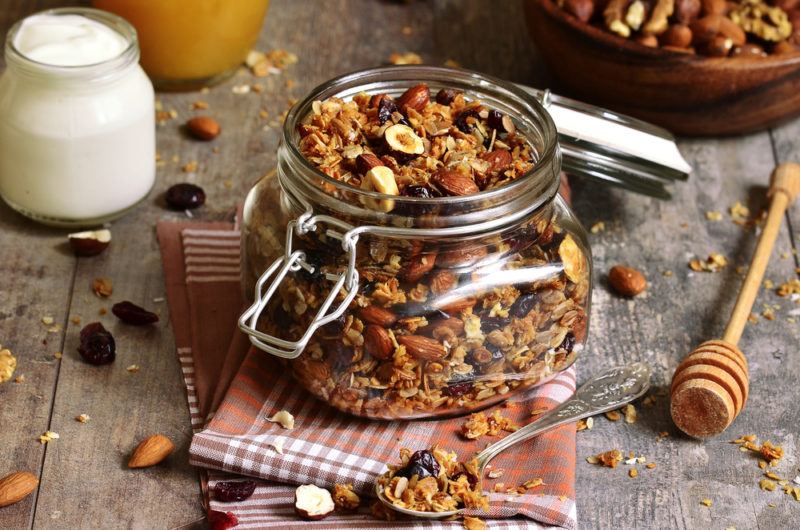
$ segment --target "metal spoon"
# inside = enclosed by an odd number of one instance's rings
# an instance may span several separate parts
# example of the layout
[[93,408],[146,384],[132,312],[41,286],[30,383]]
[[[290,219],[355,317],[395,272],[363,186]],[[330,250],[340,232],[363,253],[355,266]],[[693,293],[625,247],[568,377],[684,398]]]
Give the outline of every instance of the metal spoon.
[[[588,381],[578,389],[574,396],[557,407],[541,416],[531,423],[486,448],[476,455],[478,462],[478,477],[482,480],[486,466],[493,458],[505,450],[555,427],[618,408],[642,396],[649,389],[650,367],[644,363],[633,363],[629,365],[614,367]],[[386,498],[380,485],[376,480],[376,493],[380,501],[389,508],[408,515],[430,519],[442,519],[459,514],[464,510],[456,510],[444,512],[422,512],[396,506]]]

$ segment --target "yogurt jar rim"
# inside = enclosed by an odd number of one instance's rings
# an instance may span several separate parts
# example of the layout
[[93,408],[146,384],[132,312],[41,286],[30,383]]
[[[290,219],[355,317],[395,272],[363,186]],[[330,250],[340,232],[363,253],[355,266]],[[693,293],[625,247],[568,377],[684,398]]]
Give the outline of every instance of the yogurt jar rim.
[[[7,63],[22,67],[29,73],[64,75],[68,77],[80,77],[84,75],[94,73],[101,67],[108,67],[108,71],[104,70],[104,74],[123,69],[133,63],[138,63],[139,55],[138,37],[135,28],[126,19],[110,12],[88,7],[63,7],[38,11],[19,20],[11,27],[6,36],[5,53]],[[127,47],[114,57],[99,62],[77,65],[57,65],[39,61],[32,59],[16,47],[14,43],[17,34],[23,22],[33,17],[42,15],[53,15],[57,16],[70,15],[82,16],[104,25],[124,38],[127,43]]]

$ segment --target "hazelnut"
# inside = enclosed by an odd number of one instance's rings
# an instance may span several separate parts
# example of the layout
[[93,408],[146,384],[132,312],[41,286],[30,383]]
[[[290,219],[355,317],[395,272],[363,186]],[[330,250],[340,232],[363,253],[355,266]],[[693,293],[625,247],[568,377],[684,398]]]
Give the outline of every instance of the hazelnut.
[[407,154],[419,155],[423,153],[425,149],[422,139],[414,131],[411,127],[401,124],[396,124],[387,128],[384,133],[384,137],[387,143],[392,150]]
[[68,241],[75,255],[84,257],[93,256],[101,253],[109,246],[111,239],[111,234],[109,230],[105,229],[100,230],[79,232],[68,235]]
[[660,43],[665,46],[671,46],[681,48],[685,48],[689,47],[692,41],[692,31],[688,26],[681,24],[676,24],[669,27],[659,38]]
[[295,510],[301,518],[309,520],[319,520],[324,518],[330,514],[335,510],[335,504],[330,493],[326,490],[313,485],[302,485],[295,489]]

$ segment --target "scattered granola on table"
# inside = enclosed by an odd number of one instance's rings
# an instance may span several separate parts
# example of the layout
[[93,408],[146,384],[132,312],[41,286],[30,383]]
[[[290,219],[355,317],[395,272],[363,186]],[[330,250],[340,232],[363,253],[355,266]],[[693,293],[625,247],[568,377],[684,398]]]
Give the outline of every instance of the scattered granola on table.
[[488,509],[488,501],[481,491],[481,481],[478,475],[477,460],[473,459],[466,462],[459,462],[455,453],[446,451],[435,446],[430,449],[413,452],[405,447],[400,450],[401,465],[389,465],[389,472],[379,477],[379,483],[387,500],[397,507],[424,512],[443,512],[467,508]]
[[0,383],[9,381],[12,377],[17,365],[17,360],[12,354],[10,350],[0,347]]

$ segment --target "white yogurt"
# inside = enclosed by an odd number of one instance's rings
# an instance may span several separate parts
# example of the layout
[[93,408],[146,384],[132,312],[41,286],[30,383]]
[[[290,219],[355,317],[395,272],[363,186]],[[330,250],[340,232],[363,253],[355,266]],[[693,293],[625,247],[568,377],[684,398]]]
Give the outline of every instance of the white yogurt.
[[128,46],[127,40],[120,34],[106,25],[80,15],[62,15],[40,14],[24,19],[13,40],[14,47],[29,59],[46,64],[60,66],[82,66],[100,63],[118,57]]
[[115,15],[87,8],[68,8],[30,16],[9,34],[14,50],[6,49],[7,69],[0,78],[0,196],[15,209],[30,217],[51,224],[82,225],[99,223],[121,215],[147,195],[155,179],[155,146],[154,95],[152,85],[138,64],[138,49],[131,45],[135,33],[131,26]]

